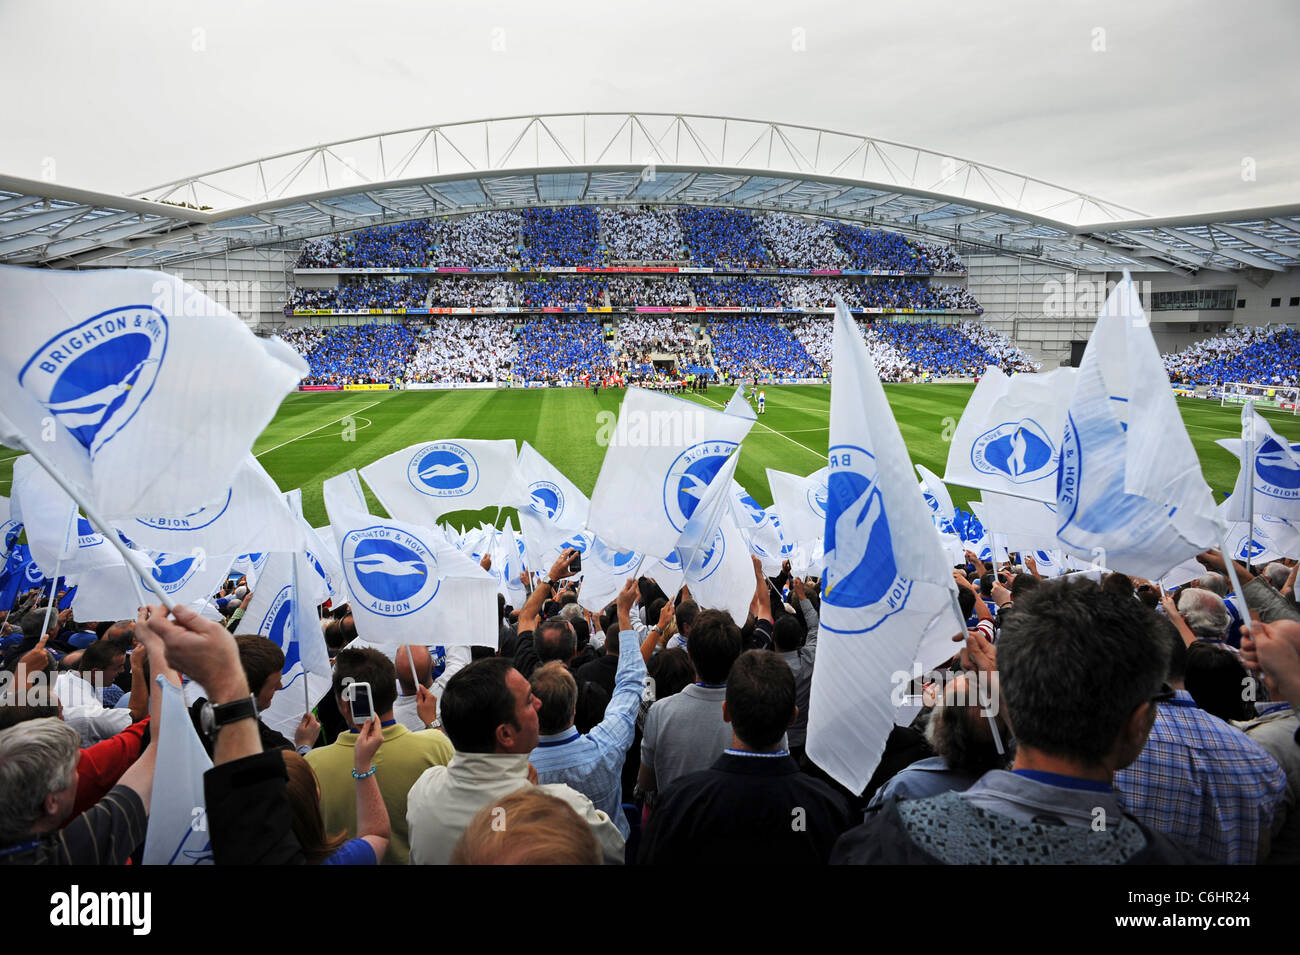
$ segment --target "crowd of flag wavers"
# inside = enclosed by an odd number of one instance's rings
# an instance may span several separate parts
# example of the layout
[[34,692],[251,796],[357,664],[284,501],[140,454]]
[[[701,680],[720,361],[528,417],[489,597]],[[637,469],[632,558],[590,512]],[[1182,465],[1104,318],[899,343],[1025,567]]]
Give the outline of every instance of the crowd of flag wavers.
[[[1135,290],[1126,276],[1103,307],[1081,365],[1044,374],[986,369],[954,431],[943,476],[912,466],[867,343],[843,306],[834,317],[829,450],[825,467],[806,475],[767,470],[772,505],[765,507],[735,477],[756,415],[742,388],[720,409],[633,387],[603,425],[607,451],[590,496],[528,442],[431,439],[305,488],[279,488],[249,449],[310,366],[282,341],[256,339],[232,313],[172,314],[141,304],[174,278],[141,271],[65,273],[0,270],[0,296],[34,318],[11,330],[0,441],[16,450],[10,498],[1,499],[0,860],[10,864],[568,864],[779,863],[1275,864],[1300,861],[1300,609],[1300,451],[1246,403],[1240,436],[1222,442],[1242,463],[1232,495],[1216,505],[1178,412]],[[953,506],[948,483],[981,491],[969,511]],[[306,521],[302,497],[323,500],[326,524]],[[703,219],[684,223],[683,234],[709,235]]]

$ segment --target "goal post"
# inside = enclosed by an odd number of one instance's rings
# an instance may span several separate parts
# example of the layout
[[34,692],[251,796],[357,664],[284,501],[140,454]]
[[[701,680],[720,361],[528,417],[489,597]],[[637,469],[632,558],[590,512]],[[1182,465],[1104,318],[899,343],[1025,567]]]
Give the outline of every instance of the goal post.
[[1240,382],[1229,382],[1223,384],[1221,391],[1221,407],[1242,404],[1249,400],[1254,402],[1257,407],[1266,407],[1289,412],[1293,414],[1300,414],[1300,387]]

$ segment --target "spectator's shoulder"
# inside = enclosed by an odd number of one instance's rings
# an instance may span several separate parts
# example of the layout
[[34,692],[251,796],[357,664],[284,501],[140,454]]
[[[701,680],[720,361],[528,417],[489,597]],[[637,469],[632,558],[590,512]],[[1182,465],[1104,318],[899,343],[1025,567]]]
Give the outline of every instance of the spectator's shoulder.
[[452,757],[454,750],[449,738],[439,729],[426,729],[409,733],[413,741],[421,748],[437,758],[437,766],[445,765]]

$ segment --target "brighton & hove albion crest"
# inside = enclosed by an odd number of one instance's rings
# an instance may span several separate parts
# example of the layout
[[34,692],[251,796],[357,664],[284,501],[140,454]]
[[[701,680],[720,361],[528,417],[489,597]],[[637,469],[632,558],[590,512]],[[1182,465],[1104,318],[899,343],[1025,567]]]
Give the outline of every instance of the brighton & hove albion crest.
[[78,514],[77,519],[77,539],[78,547],[83,549],[100,545],[106,542],[104,536],[96,531],[87,519]]
[[715,532],[712,540],[707,547],[699,551],[693,559],[690,570],[693,579],[701,582],[708,579],[721,567],[726,550],[725,534],[719,527]]
[[973,444],[971,451],[971,464],[980,473],[1002,476],[1017,484],[1039,480],[1052,471],[1056,457],[1056,450],[1052,441],[1038,423],[1031,419],[1026,418],[1013,422],[1005,422],[979,436]]
[[683,451],[673,462],[665,479],[663,491],[665,513],[673,527],[679,531],[683,530],[687,521],[698,506],[704,491],[728,458],[739,447],[736,442],[720,440],[698,443]]
[[453,498],[466,496],[475,489],[479,481],[479,468],[474,456],[462,446],[451,442],[438,442],[424,447],[414,454],[408,466],[408,480],[413,488],[420,493],[437,498]]
[[1255,456],[1256,492],[1278,500],[1289,501],[1300,500],[1300,465],[1291,449],[1269,436],[1260,445]]
[[380,615],[398,617],[416,612],[432,600],[439,588],[438,567],[435,555],[421,540],[398,528],[384,525],[377,525],[348,533],[341,546],[345,576],[352,598],[370,611]]
[[822,602],[830,606],[854,612],[852,624],[839,624],[842,615],[823,614],[822,626],[836,633],[852,634],[869,632],[891,615],[903,609],[910,594],[912,582],[898,574],[883,499],[876,481],[877,473],[874,457],[863,449],[849,444],[830,448]]
[[542,480],[529,485],[528,490],[530,497],[530,508],[536,513],[554,522],[563,514],[565,501],[563,492],[560,487],[553,482]]
[[190,556],[159,553],[153,557],[154,565],[149,574],[166,594],[170,595],[180,591],[201,568],[203,563],[202,557],[198,555]]
[[233,489],[229,489],[220,501],[210,506],[203,506],[185,514],[177,516],[152,516],[135,519],[138,524],[156,529],[183,532],[200,530],[209,526],[222,516],[229,507],[233,494]]
[[300,663],[300,651],[298,641],[294,639],[291,625],[292,603],[292,587],[286,584],[276,595],[258,627],[258,632],[277,645],[284,653],[281,688],[286,688],[305,672]]
[[34,397],[87,451],[92,459],[134,416],[149,397],[166,353],[168,334],[168,321],[159,310],[138,304],[109,310],[66,329],[48,341],[30,357],[17,376],[19,385]]
[[806,499],[809,507],[818,518],[825,519],[827,515],[828,499],[828,479],[823,479],[806,492]]

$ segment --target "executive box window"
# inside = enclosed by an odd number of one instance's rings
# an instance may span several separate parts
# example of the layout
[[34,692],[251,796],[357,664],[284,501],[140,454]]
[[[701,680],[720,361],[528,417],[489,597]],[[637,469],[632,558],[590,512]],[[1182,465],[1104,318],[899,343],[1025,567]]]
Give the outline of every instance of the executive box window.
[[[1151,296],[1151,311],[1190,310],[1232,310],[1235,297],[1235,289],[1192,289],[1173,291],[1153,292]],[[1244,307],[1245,299],[1237,301],[1237,308]]]

